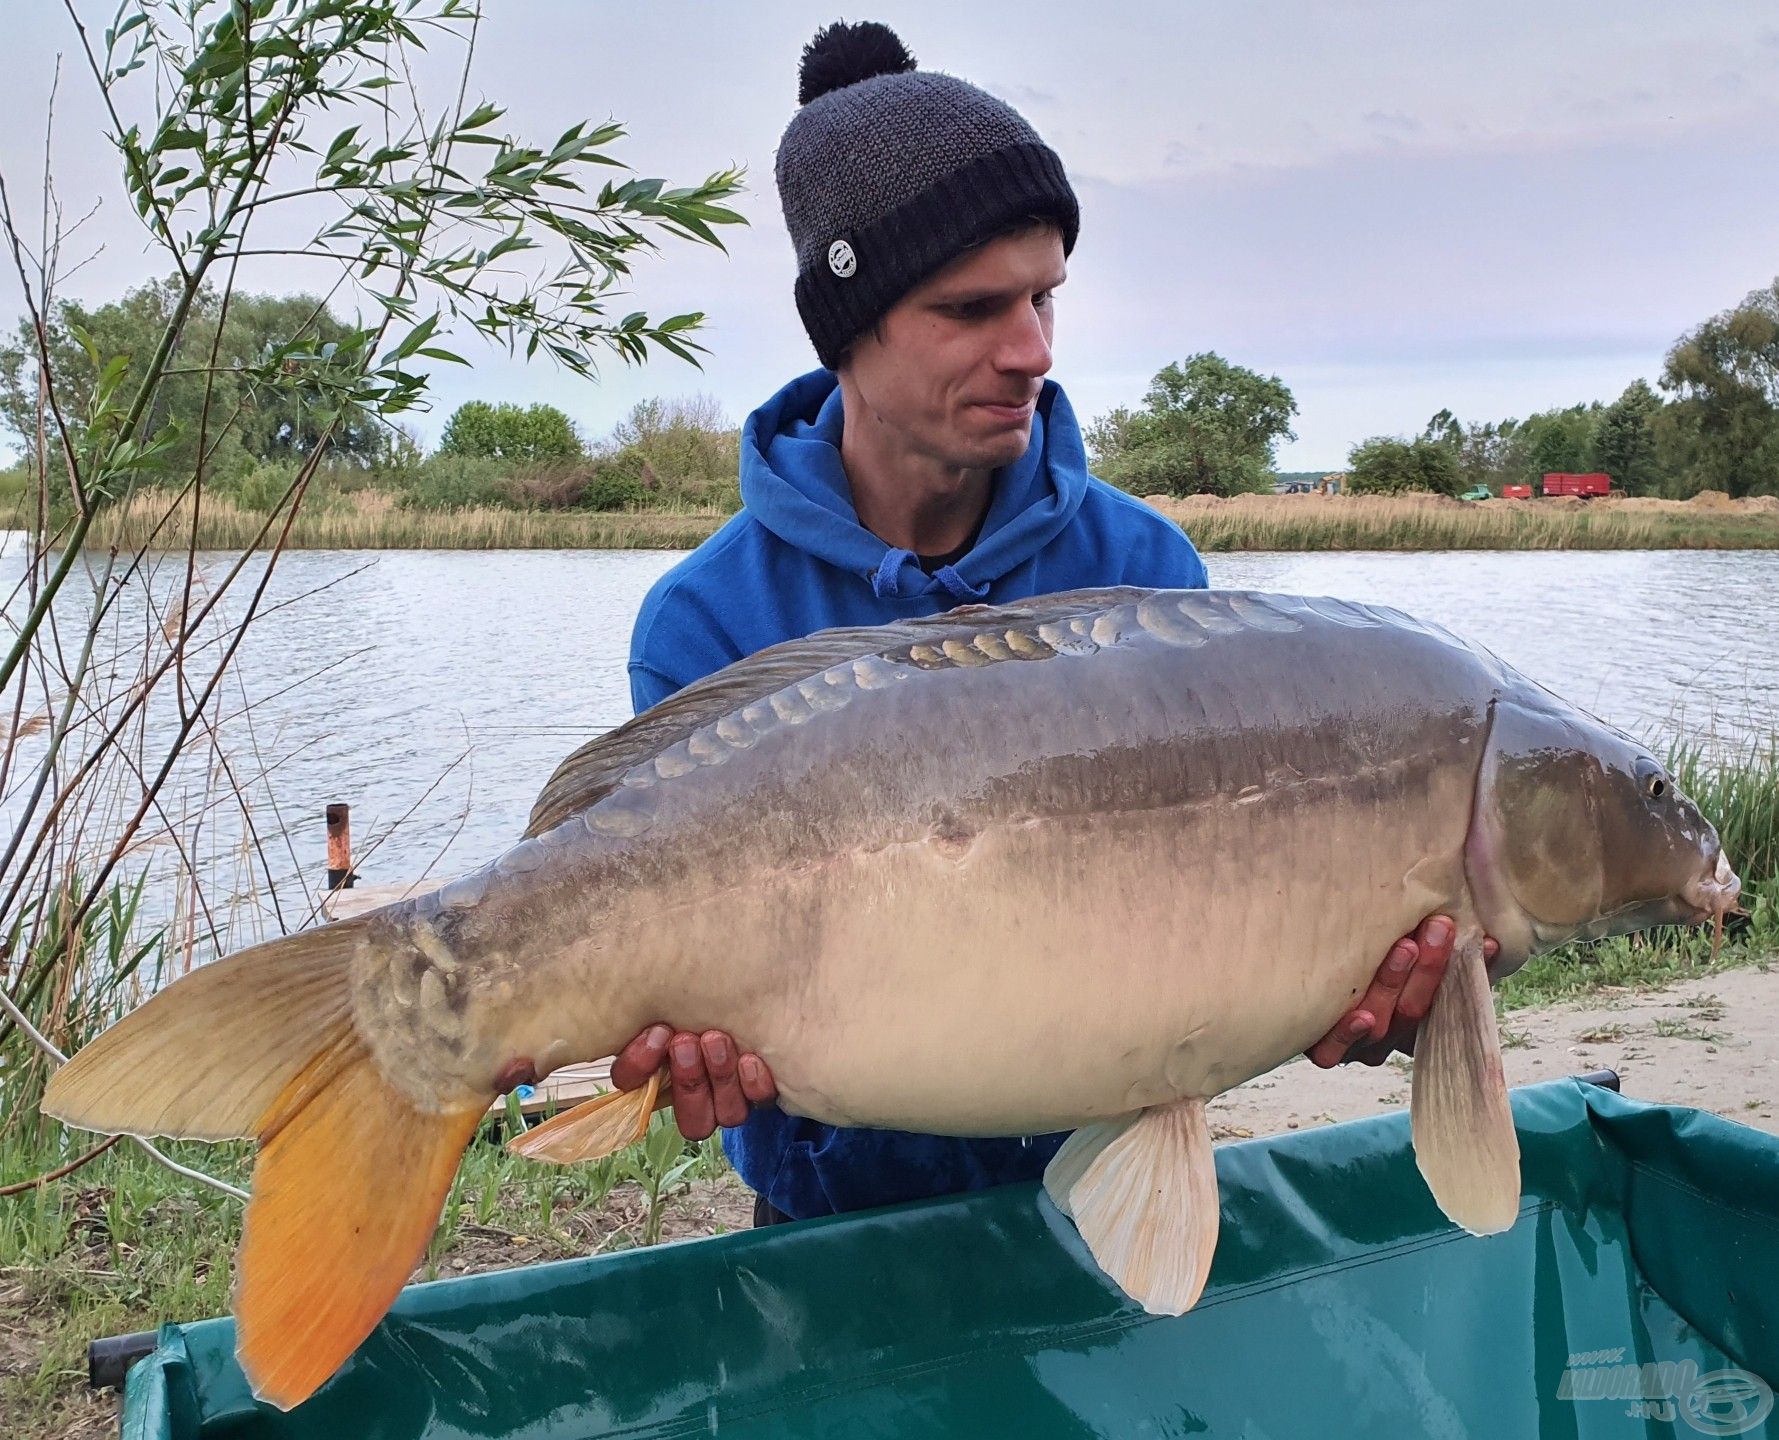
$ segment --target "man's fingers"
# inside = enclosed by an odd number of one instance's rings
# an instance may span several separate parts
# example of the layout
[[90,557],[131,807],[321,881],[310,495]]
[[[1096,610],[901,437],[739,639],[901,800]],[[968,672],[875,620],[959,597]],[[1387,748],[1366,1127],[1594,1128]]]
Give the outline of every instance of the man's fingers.
[[626,1091],[639,1088],[665,1063],[667,1046],[673,1032],[670,1026],[659,1022],[645,1030],[629,1043],[613,1061],[610,1076],[615,1090]]
[[1371,1011],[1375,1019],[1368,1036],[1373,1040],[1381,1040],[1389,1031],[1403,991],[1419,959],[1419,950],[1414,939],[1406,937],[1393,945],[1358,1007]]
[[757,1055],[750,1052],[741,1056],[738,1069],[741,1086],[744,1094],[753,1105],[765,1105],[773,1103],[777,1097],[776,1084],[766,1063]]
[[1402,990],[1397,1005],[1398,1016],[1416,1026],[1425,1019],[1451,957],[1455,926],[1448,916],[1428,917],[1417,932],[1418,961]]
[[1306,1053],[1311,1062],[1321,1068],[1332,1068],[1344,1058],[1349,1048],[1372,1031],[1376,1018],[1370,1011],[1359,1009],[1346,1015],[1319,1041]]
[[687,1139],[701,1141],[714,1132],[716,1121],[709,1078],[707,1074],[699,1036],[691,1032],[677,1032],[672,1037],[668,1050],[675,1116],[680,1130]]
[[716,1123],[721,1126],[738,1125],[747,1118],[749,1105],[738,1079],[737,1068],[738,1058],[733,1040],[722,1030],[707,1030],[700,1038],[705,1070],[709,1078],[713,1110]]

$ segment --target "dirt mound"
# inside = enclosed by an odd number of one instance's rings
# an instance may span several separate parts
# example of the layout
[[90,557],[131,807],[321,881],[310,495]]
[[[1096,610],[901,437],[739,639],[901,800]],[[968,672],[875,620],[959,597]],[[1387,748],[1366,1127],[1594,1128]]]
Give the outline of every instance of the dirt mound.
[[1763,514],[1779,514],[1779,496],[1750,496],[1740,501],[1740,508],[1746,511]]

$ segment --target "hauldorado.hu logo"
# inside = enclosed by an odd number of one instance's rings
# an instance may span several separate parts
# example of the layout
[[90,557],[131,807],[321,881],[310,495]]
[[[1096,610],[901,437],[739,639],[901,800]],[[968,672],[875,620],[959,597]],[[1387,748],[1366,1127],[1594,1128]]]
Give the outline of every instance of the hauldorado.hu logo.
[[1626,1413],[1631,1417],[1683,1423],[1697,1433],[1712,1436],[1734,1436],[1748,1434],[1774,1411],[1774,1389],[1757,1374],[1730,1367],[1700,1375],[1696,1361],[1625,1363],[1623,1348],[1571,1354],[1558,1388],[1558,1399],[1573,1401],[1629,1401]]

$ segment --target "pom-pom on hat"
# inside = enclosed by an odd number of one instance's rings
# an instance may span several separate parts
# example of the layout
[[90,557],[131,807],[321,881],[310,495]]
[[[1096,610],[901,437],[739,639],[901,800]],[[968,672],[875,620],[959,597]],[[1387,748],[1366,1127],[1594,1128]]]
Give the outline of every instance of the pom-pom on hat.
[[919,68],[895,32],[877,22],[841,23],[822,28],[804,49],[799,76],[799,108],[780,140],[775,167],[777,185],[798,263],[796,304],[822,365],[836,369],[851,342],[913,288],[962,252],[1030,215],[1055,220],[1067,255],[1078,233],[1078,205],[1059,158],[1011,106],[961,79]]

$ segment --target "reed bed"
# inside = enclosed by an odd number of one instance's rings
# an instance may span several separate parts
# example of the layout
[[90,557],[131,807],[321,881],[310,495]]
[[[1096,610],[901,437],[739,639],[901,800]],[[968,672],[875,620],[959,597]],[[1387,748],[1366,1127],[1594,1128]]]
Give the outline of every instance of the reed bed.
[[[1233,497],[1147,498],[1148,503],[1181,525],[1202,551],[1682,549],[1779,549],[1779,498],[1729,503],[1728,508],[1684,502],[1637,501],[1581,503],[1492,501],[1474,505],[1434,496],[1338,497],[1254,495]],[[436,510],[403,507],[389,491],[357,491],[308,502],[295,520],[287,547],[314,549],[465,549],[694,548],[724,523],[730,511],[666,507],[615,511],[527,510],[489,507]],[[191,532],[190,505],[180,506],[169,519],[164,495],[140,494],[96,520],[90,539],[99,545],[185,547]],[[200,508],[196,542],[200,549],[240,549],[258,533],[266,516],[222,496],[206,496]]]
[[1779,500],[1768,505],[1731,502],[1729,508],[1680,502],[1598,502],[1494,501],[1472,504],[1435,496],[1341,497],[1252,495],[1234,497],[1146,498],[1151,505],[1178,522],[1202,551],[1682,549],[1779,549]]
[[[716,511],[661,509],[625,511],[563,511],[480,508],[433,510],[400,507],[386,492],[359,492],[300,509],[284,548],[339,550],[368,549],[691,549],[710,536],[729,517]],[[165,496],[141,494],[102,515],[92,527],[89,543],[120,548],[184,548],[192,534],[192,507],[188,501],[169,512]],[[250,544],[265,524],[266,516],[223,497],[206,496],[198,507],[197,548],[204,550],[241,550]]]

